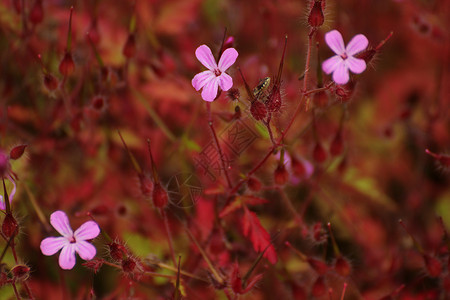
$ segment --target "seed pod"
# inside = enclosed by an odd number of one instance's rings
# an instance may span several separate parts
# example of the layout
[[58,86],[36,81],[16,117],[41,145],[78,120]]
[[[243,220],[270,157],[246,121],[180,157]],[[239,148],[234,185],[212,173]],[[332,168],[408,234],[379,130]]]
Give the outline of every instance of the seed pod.
[[426,254],[424,254],[423,259],[424,257],[425,265],[429,275],[432,277],[439,277],[442,271],[442,265],[440,261],[436,258],[430,255]]
[[43,11],[42,0],[36,0],[30,12],[29,17],[30,22],[36,25],[42,22],[44,13]]
[[122,268],[124,272],[130,273],[134,271],[136,267],[136,261],[132,258],[127,258],[122,261]]
[[15,282],[19,282],[27,280],[29,276],[30,269],[28,266],[24,265],[17,265],[11,269],[11,273]]
[[44,74],[44,79],[43,79],[45,87],[50,91],[51,91],[55,90],[58,86],[58,80],[52,75],[48,73]]
[[160,183],[158,183],[158,182],[154,184],[153,195],[153,202],[156,208],[164,208],[167,206],[168,202],[168,195],[166,190],[162,187]]
[[126,42],[123,48],[122,52],[125,57],[130,58],[134,56],[136,51],[136,43],[134,34],[130,33],[128,37]]
[[124,257],[127,257],[128,253],[127,249],[122,245],[116,242],[113,242],[108,245],[111,258],[117,261],[124,259]]
[[339,132],[337,132],[337,133],[330,146],[330,153],[332,156],[336,156],[340,155],[343,151],[343,143],[342,134],[339,129]]
[[283,164],[279,164],[275,170],[274,173],[274,180],[277,185],[285,185],[289,178],[289,174]]
[[324,295],[325,295],[326,291],[327,291],[324,278],[323,276],[319,276],[312,286],[312,290],[311,292],[314,297],[320,297]]
[[320,142],[317,142],[314,148],[313,152],[313,156],[314,160],[318,163],[323,163],[327,158],[327,154],[324,148]]
[[2,226],[2,231],[4,235],[8,238],[14,237],[18,232],[18,227],[19,227],[17,222],[11,213],[7,213],[5,216]]
[[75,66],[72,56],[70,52],[66,52],[59,66],[59,70],[62,75],[64,76],[68,76],[73,73]]
[[314,2],[311,10],[308,16],[308,21],[309,25],[315,28],[320,27],[324,22],[324,16],[322,8],[322,1],[320,0],[314,0]]
[[334,264],[335,271],[340,275],[344,277],[346,277],[350,275],[351,271],[351,266],[348,260],[343,257],[344,256],[338,256]]

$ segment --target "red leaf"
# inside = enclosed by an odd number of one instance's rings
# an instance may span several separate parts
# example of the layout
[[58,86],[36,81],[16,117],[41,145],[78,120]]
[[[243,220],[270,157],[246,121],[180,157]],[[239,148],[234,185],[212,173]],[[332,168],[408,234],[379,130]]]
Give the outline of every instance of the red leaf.
[[264,229],[255,213],[250,211],[245,207],[244,208],[245,215],[244,213],[243,227],[244,235],[249,237],[253,245],[254,249],[258,252],[262,252],[268,247],[264,255],[273,265],[277,262],[277,256],[274,248],[271,244],[270,237],[269,233]]

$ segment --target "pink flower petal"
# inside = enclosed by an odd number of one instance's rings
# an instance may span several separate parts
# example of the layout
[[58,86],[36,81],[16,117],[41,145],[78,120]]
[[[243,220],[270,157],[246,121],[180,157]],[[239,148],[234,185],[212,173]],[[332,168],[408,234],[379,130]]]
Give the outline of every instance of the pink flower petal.
[[347,67],[344,63],[340,64],[339,64],[337,68],[333,73],[333,80],[338,84],[346,84],[349,80],[349,75]]
[[233,86],[233,82],[232,77],[225,73],[222,73],[219,77],[219,85],[223,91],[227,91]]
[[339,31],[335,30],[333,30],[325,34],[325,40],[327,44],[337,55],[341,55],[345,52],[345,48],[342,36]]
[[59,264],[62,269],[69,270],[73,268],[75,264],[76,260],[75,253],[76,245],[70,243],[65,246],[62,249],[61,253],[59,257]]
[[74,233],[75,240],[78,242],[84,240],[89,240],[94,238],[98,236],[100,232],[100,229],[97,223],[93,221],[87,221],[78,228]]
[[197,74],[192,80],[192,86],[198,91],[205,86],[208,82],[216,77],[214,73],[208,70],[209,71],[204,71],[200,73]]
[[55,211],[50,217],[50,222],[53,227],[63,236],[69,238],[71,238],[73,234],[67,215],[62,211]]
[[322,67],[323,71],[327,74],[329,74],[335,71],[338,66],[338,65],[343,63],[343,61],[341,57],[337,55],[334,56],[326,60],[322,63]]
[[348,56],[352,56],[357,53],[363,51],[368,45],[368,40],[363,34],[359,34],[355,36],[354,36],[350,42],[348,44],[346,48],[346,52]]
[[59,251],[60,249],[69,244],[69,241],[64,237],[50,237],[41,241],[40,247],[41,251],[44,255],[49,256],[53,255]]
[[96,248],[91,244],[85,241],[80,241],[76,243],[76,251],[82,259],[86,260],[90,260],[94,258],[96,254]]
[[364,60],[363,59],[359,59],[351,56],[349,58],[345,60],[345,63],[347,66],[351,71],[352,72],[358,74],[362,73],[366,68],[366,64]]
[[214,71],[217,67],[217,65],[215,61],[215,59],[209,47],[205,45],[201,45],[196,49],[195,54],[197,58],[204,66],[210,70]]
[[223,52],[218,64],[218,68],[223,72],[224,72],[232,65],[233,65],[236,60],[238,56],[238,52],[233,48],[228,48]]
[[211,80],[204,86],[201,94],[203,99],[206,101],[210,102],[214,101],[217,95],[217,94],[219,79],[220,78],[216,77]]
[[3,199],[3,197],[4,196],[0,195],[0,208],[1,210],[5,210],[6,208],[5,203]]

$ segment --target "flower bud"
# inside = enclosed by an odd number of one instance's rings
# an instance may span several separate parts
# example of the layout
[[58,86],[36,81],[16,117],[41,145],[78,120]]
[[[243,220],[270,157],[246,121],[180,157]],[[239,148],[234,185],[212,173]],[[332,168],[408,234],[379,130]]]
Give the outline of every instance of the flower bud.
[[239,100],[240,96],[240,92],[239,89],[235,88],[231,88],[227,91],[227,95],[230,100],[235,101]]
[[138,174],[139,178],[140,190],[142,194],[145,198],[150,198],[153,192],[153,188],[154,186],[152,181],[150,177],[144,174]]
[[136,51],[136,43],[134,34],[130,33],[128,37],[126,42],[123,48],[122,52],[125,57],[130,58],[134,56]]
[[30,22],[36,25],[42,22],[44,13],[43,11],[42,0],[36,0],[30,12],[29,17]]
[[60,73],[64,76],[68,76],[73,73],[75,66],[72,56],[70,52],[66,52],[59,66],[59,69]]
[[28,266],[24,265],[17,265],[11,269],[11,273],[15,282],[24,281],[28,279],[29,275],[30,269]]
[[321,144],[320,142],[317,142],[314,148],[313,152],[313,156],[314,160],[318,163],[323,163],[327,158],[327,154],[324,148]]
[[108,245],[111,258],[117,261],[119,261],[126,257],[128,253],[127,249],[122,245],[116,242],[112,242],[112,243]]
[[312,286],[312,290],[311,292],[313,296],[317,298],[322,296],[325,295],[326,291],[327,291],[324,278],[323,276],[319,276]]
[[21,157],[24,154],[25,148],[28,146],[24,144],[25,145],[20,145],[15,147],[12,149],[11,149],[9,157],[15,160]]
[[3,234],[8,238],[10,238],[18,234],[18,224],[17,222],[11,213],[7,213],[5,216],[4,221],[3,219],[2,230]]
[[341,256],[339,256],[336,260],[334,266],[335,272],[344,277],[345,277],[349,276],[351,272],[351,266],[348,260],[345,258]]
[[267,110],[265,106],[265,105],[260,102],[255,100],[251,104],[250,110],[252,117],[259,121],[265,118],[267,114]]
[[46,74],[44,74],[44,79],[43,79],[45,87],[50,91],[51,91],[55,90],[58,86],[58,80],[52,75],[48,73]]
[[247,180],[247,185],[251,191],[256,192],[260,191],[262,186],[262,184],[257,178],[253,177],[249,177],[248,182]]
[[168,195],[166,190],[162,187],[160,183],[156,183],[154,184],[153,195],[153,202],[156,208],[163,208],[167,206],[168,202]]
[[289,178],[289,174],[283,164],[279,164],[276,169],[274,173],[274,180],[277,185],[285,185]]
[[332,156],[336,156],[340,155],[343,151],[343,144],[342,133],[339,131],[336,135],[332,142],[330,146],[330,152]]
[[223,45],[223,50],[227,50],[225,49],[230,48],[234,47],[234,44],[235,40],[233,36],[229,36],[225,41]]
[[321,26],[324,22],[324,16],[322,8],[322,0],[314,0],[314,2],[311,10],[308,16],[308,21],[309,25],[316,28]]
[[442,271],[442,265],[440,261],[436,258],[427,254],[424,254],[423,259],[424,257],[425,265],[429,275],[432,277],[439,277]]
[[323,275],[328,271],[328,267],[327,264],[320,260],[313,258],[308,258],[307,260],[309,264],[319,275]]
[[104,259],[98,258],[94,258],[94,259],[84,262],[85,263],[81,264],[89,269],[91,269],[96,274],[103,265],[105,261]]
[[273,112],[277,112],[280,110],[282,102],[281,99],[281,95],[279,87],[277,88],[274,87],[271,91],[265,103],[266,106],[268,111]]
[[136,267],[136,262],[135,260],[131,258],[127,258],[122,261],[122,268],[124,272],[130,273],[134,271]]

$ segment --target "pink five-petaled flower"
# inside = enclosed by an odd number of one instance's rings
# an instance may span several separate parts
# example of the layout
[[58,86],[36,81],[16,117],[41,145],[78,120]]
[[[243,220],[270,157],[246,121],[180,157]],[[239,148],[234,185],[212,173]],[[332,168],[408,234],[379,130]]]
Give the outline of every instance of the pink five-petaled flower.
[[323,71],[328,74],[333,73],[332,78],[338,84],[346,84],[349,80],[349,70],[354,73],[359,74],[363,72],[366,68],[366,64],[363,59],[355,58],[354,55],[364,50],[368,45],[368,39],[363,34],[359,34],[353,37],[346,47],[345,47],[342,35],[337,30],[333,30],[325,34],[325,40],[327,44],[336,54],[336,55],[324,61],[322,65]]
[[49,237],[43,240],[42,241],[40,247],[43,254],[49,256],[53,255],[62,249],[59,258],[59,264],[62,269],[69,270],[74,267],[76,260],[75,251],[84,260],[92,260],[96,254],[96,248],[86,241],[96,238],[100,232],[99,226],[93,221],[88,221],[83,224],[74,232],[72,230],[67,215],[62,211],[55,211],[50,217],[50,222],[55,229],[63,236],[61,237]]
[[198,91],[203,88],[201,95],[204,101],[212,102],[216,98],[219,86],[224,91],[228,91],[233,85],[232,78],[227,74],[225,72],[236,60],[238,53],[234,48],[229,48],[224,51],[221,56],[218,64],[217,64],[209,47],[205,45],[201,45],[196,49],[195,54],[197,58],[208,70],[197,74],[192,80],[192,86]]

